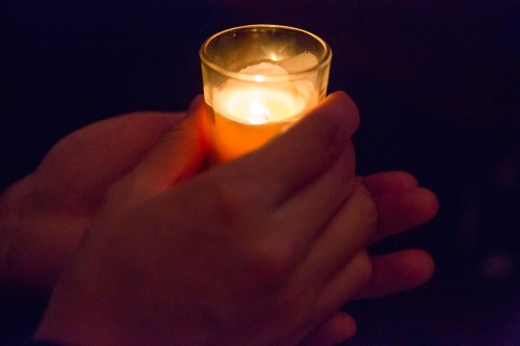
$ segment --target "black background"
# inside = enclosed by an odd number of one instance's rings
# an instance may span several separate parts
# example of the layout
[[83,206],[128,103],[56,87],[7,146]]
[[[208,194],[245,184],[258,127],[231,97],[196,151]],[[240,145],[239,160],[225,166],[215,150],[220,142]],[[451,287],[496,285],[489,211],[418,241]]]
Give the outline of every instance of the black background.
[[[182,110],[202,91],[198,49],[207,36],[229,27],[257,23],[270,23],[300,27],[318,34],[332,46],[333,60],[328,92],[345,89],[354,99],[360,110],[362,124],[355,138],[359,174],[397,169],[409,171],[418,177],[420,183],[438,194],[442,208],[436,220],[405,235],[396,236],[372,250],[378,253],[411,246],[430,250],[438,264],[433,280],[421,288],[382,299],[348,304],[345,308],[358,319],[358,334],[348,345],[441,345],[520,344],[519,286],[520,234],[520,8],[515,2],[455,1],[424,2],[288,1],[226,1],[87,1],[0,2],[0,181],[2,189],[33,170],[50,147],[65,134],[97,120],[136,110]],[[3,292],[0,314],[1,343],[21,339],[31,334],[46,302],[24,291]]]

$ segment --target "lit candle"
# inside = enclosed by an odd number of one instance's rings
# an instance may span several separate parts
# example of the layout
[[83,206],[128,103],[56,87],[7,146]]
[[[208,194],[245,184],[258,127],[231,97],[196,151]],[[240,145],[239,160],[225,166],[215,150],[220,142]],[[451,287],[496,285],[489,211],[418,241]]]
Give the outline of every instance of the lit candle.
[[[317,104],[318,98],[311,81],[305,80],[280,82],[275,84],[269,83],[251,83],[229,80],[213,90],[213,106],[207,106],[209,121],[209,132],[212,143],[212,157],[220,163],[242,155],[261,146],[275,135],[284,131],[302,117],[302,115]],[[286,69],[270,63],[263,62],[246,68],[238,72],[252,74],[260,81],[269,75],[289,75]]]
[[[201,47],[201,57],[203,62],[204,92],[207,106],[209,134],[211,141],[211,157],[213,163],[224,162],[244,154],[259,147],[277,134],[286,130],[310,110],[324,97],[330,61],[330,52],[321,56],[326,61],[322,65],[315,54],[305,49],[297,54],[280,55],[276,40],[263,41],[265,46],[270,46],[271,52],[262,49],[263,56],[247,59],[245,67],[236,72],[224,73],[218,70],[225,78],[214,78],[217,82],[211,82],[211,70],[205,71],[205,56]],[[254,49],[259,45],[254,36],[252,38]],[[251,27],[245,27],[230,30],[235,30],[251,29]],[[298,29],[281,27],[284,31]],[[321,46],[325,52],[328,48],[324,43]],[[247,52],[251,47],[242,48]]]

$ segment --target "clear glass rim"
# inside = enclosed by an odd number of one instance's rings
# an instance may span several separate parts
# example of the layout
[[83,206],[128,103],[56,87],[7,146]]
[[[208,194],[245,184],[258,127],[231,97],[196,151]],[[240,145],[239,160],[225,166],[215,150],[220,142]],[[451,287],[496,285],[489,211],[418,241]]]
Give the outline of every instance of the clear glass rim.
[[233,79],[251,82],[259,82],[255,79],[255,75],[246,74],[230,71],[209,60],[206,54],[207,47],[215,38],[233,31],[240,31],[256,29],[277,29],[300,32],[313,38],[323,46],[325,53],[318,61],[318,65],[300,72],[287,75],[275,76],[265,76],[265,79],[261,82],[279,82],[302,79],[307,77],[311,73],[320,70],[331,63],[332,51],[326,42],[318,36],[308,31],[294,27],[270,24],[252,24],[254,25],[249,25],[230,28],[217,33],[208,38],[202,45],[199,51],[201,62],[222,75]]

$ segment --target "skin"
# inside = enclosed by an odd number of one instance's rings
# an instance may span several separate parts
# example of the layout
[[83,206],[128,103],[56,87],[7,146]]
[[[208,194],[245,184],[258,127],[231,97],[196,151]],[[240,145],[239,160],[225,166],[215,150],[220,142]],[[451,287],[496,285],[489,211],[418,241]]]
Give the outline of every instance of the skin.
[[[195,138],[191,138],[192,132],[183,129],[196,126],[191,122],[181,123],[185,113],[141,112],[100,121],[77,131],[60,140],[47,154],[34,172],[13,185],[2,194],[0,201],[0,228],[2,239],[0,247],[0,283],[15,283],[30,287],[38,293],[49,295],[65,265],[77,247],[110,185],[133,169],[155,143],[168,133],[180,135],[175,140],[180,147],[189,146]],[[195,173],[207,148],[203,147],[201,152],[183,151],[179,150],[172,161],[177,167],[172,169],[172,185],[179,183]]]
[[[169,225],[167,252],[158,254],[154,268],[163,268],[172,262],[172,249],[189,240],[181,236],[188,231],[178,225],[194,210],[201,211],[218,204],[213,197],[229,202],[223,215],[240,215],[232,224],[249,221],[237,229],[220,220],[209,219],[196,229],[218,235],[228,234],[234,251],[241,248],[233,259],[218,258],[225,248],[211,252],[213,245],[198,241],[174,251],[176,267],[170,272],[181,273],[194,264],[181,262],[201,253],[214,254],[205,260],[215,266],[211,273],[232,269],[242,281],[220,288],[229,297],[243,297],[242,307],[252,307],[251,297],[257,297],[261,309],[266,301],[284,301],[301,293],[301,300],[309,303],[302,314],[300,305],[292,307],[299,312],[295,317],[285,312],[290,310],[271,307],[263,329],[256,328],[258,343],[332,345],[355,334],[355,323],[351,316],[336,310],[348,299],[380,296],[419,285],[432,276],[433,264],[428,254],[418,250],[409,250],[370,259],[364,250],[365,245],[430,220],[437,210],[437,200],[429,190],[419,188],[416,180],[405,172],[380,173],[366,178],[355,178],[352,146],[348,138],[355,131],[359,117],[354,104],[346,95],[339,93],[332,96],[313,113],[320,115],[295,128],[306,128],[281,137],[255,153],[185,181],[197,173],[208,149],[202,124],[204,115],[199,99],[194,102],[185,120],[180,123],[181,115],[154,113],[120,117],[92,125],[65,138],[52,149],[36,171],[6,192],[2,201],[3,220],[18,220],[5,223],[10,246],[5,257],[10,265],[6,281],[15,281],[50,290],[89,226],[89,230],[75,265],[69,268],[54,293],[49,310],[36,336],[72,341],[52,326],[65,326],[64,321],[94,328],[105,316],[95,316],[93,296],[99,305],[107,308],[108,290],[128,305],[111,306],[116,317],[131,315],[127,311],[135,301],[142,301],[143,291],[130,291],[125,298],[121,296],[121,287],[107,279],[99,262],[111,243],[128,244],[126,251],[109,260],[133,259],[128,268],[139,267],[147,241],[161,237],[130,238],[129,234],[142,235],[136,215],[153,223],[162,220]],[[332,202],[326,186],[345,187],[333,206],[326,204],[318,211],[329,215],[316,224],[312,219],[310,226],[301,220],[301,207],[315,213],[316,197]],[[251,330],[247,330],[247,317],[241,325],[234,319],[214,330],[204,330],[202,322],[194,331],[209,335],[220,334],[225,326],[233,326],[234,341],[251,342]],[[162,289],[146,286],[145,291],[154,288],[156,298],[174,311],[183,311],[174,301],[182,296],[182,290],[171,291],[171,276]],[[301,166],[291,166],[303,143],[313,140],[318,124],[323,125],[323,146],[316,152],[300,152]],[[134,320],[125,326],[103,323],[115,329],[105,332],[131,344],[133,340],[149,341],[127,332],[137,330]],[[312,288],[320,295],[303,294],[295,282],[314,283],[321,274],[320,286]],[[163,269],[157,273],[149,270],[142,274],[160,287]],[[85,320],[73,322],[67,307],[79,307]],[[265,281],[278,288],[276,297],[258,294],[265,291]],[[291,162],[289,176],[275,169],[283,161]],[[331,239],[335,244],[334,265],[322,259],[329,255]],[[46,215],[48,223],[29,222],[34,215]],[[377,229],[373,225],[370,209],[377,209],[379,216]],[[259,238],[256,230],[270,228],[268,240]],[[32,239],[54,237],[43,247]],[[259,206],[249,203],[255,193],[258,201],[270,201]],[[22,249],[39,250],[28,259]],[[84,287],[93,287],[88,293],[88,302],[84,301]],[[49,192],[58,195],[38,204]],[[286,176],[274,186],[272,176]],[[220,294],[211,301],[216,306],[222,303]],[[208,287],[219,287],[219,275]],[[156,243],[148,244],[150,253],[156,252]],[[233,263],[249,263],[248,267],[232,267]],[[336,241],[344,233],[349,234],[341,244]],[[212,231],[217,221],[222,222],[218,232]],[[197,322],[204,321],[206,313],[200,312]],[[211,297],[211,292],[198,292],[199,296]],[[16,217],[19,210],[26,210],[24,217]],[[72,156],[77,160],[75,165],[67,164]],[[302,170],[307,176],[294,180]],[[150,308],[140,316],[152,316]],[[205,196],[198,203],[192,196]],[[104,292],[96,292],[96,287],[106,287]],[[102,343],[88,338],[79,341]],[[300,182],[287,191],[292,181]],[[124,273],[113,273],[115,277],[125,277]],[[231,316],[238,316],[242,310],[238,309]],[[283,155],[290,155],[291,160],[284,160]],[[326,122],[340,126],[327,127]],[[309,181],[317,187],[310,190]],[[78,192],[78,185],[87,187]],[[177,210],[176,220],[171,210]],[[285,318],[284,329],[279,326]],[[265,190],[275,194],[267,196]]]

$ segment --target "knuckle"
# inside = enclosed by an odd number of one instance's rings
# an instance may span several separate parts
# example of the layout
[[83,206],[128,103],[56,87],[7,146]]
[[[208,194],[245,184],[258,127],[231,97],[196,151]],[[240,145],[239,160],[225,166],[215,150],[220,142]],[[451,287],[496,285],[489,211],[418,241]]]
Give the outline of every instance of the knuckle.
[[266,285],[268,286],[280,284],[286,276],[291,267],[291,257],[290,252],[286,251],[282,246],[278,245],[271,241],[266,240],[257,242],[252,251],[249,251],[248,260],[248,268],[251,272],[253,277],[258,277],[262,285]]
[[358,207],[361,212],[360,214],[363,218],[369,236],[371,236],[375,233],[377,225],[378,219],[378,213],[376,205],[373,199],[370,194],[366,188],[363,184],[357,184],[356,188],[354,193],[358,196]]
[[142,189],[140,185],[141,183],[133,174],[129,174],[111,184],[107,191],[105,195],[105,201],[108,203],[120,204],[123,207],[132,205],[136,203],[140,200],[139,196],[142,196]]
[[363,264],[361,266],[362,275],[364,279],[364,283],[366,284],[372,280],[374,269],[371,261],[369,258],[368,254],[365,253],[364,258]]
[[231,184],[227,181],[221,181],[214,185],[213,183],[215,200],[213,202],[213,206],[216,216],[225,224],[229,223],[234,224],[237,220],[241,219],[241,215],[245,213],[245,209],[248,204],[240,190],[233,184]]
[[372,263],[366,250],[364,250],[359,253],[354,260],[355,265],[357,268],[357,277],[360,283],[360,287],[364,287],[372,280],[373,274],[374,269]]
[[110,185],[105,194],[104,199],[105,203],[108,204],[112,204],[116,203],[128,194],[128,187],[129,185],[128,178],[124,178],[117,181]]
[[216,214],[222,222],[233,224],[239,223],[243,226],[254,224],[258,218],[262,216],[262,211],[260,207],[261,202],[265,200],[263,189],[256,185],[246,181],[226,179],[227,180],[215,180],[213,185],[215,199],[213,201]]

